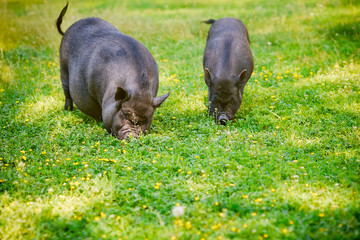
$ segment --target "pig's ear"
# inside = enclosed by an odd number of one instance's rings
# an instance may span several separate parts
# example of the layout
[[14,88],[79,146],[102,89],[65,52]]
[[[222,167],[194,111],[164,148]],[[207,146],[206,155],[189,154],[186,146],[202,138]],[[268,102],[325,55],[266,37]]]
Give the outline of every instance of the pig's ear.
[[208,87],[210,87],[211,84],[214,78],[213,74],[212,74],[208,68],[205,68],[204,70],[204,74],[205,82]]
[[245,68],[237,77],[235,81],[236,81],[236,86],[239,88],[243,87],[243,85],[244,87],[247,81],[247,71]]
[[160,106],[168,97],[170,93],[169,91],[167,94],[157,97],[154,98],[152,104],[154,108],[160,107]]
[[120,87],[117,87],[117,90],[115,95],[115,99],[116,101],[120,101],[122,103],[130,99],[131,96],[128,91]]

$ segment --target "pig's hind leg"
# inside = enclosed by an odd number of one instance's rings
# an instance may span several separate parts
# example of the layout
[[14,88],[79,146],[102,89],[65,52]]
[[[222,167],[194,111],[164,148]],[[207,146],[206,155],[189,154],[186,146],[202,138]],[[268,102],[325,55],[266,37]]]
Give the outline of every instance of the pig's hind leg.
[[60,68],[61,77],[62,85],[65,97],[65,103],[64,110],[66,110],[69,108],[71,112],[73,109],[73,101],[70,94],[69,85],[69,75],[67,66],[66,66],[62,64],[61,63]]

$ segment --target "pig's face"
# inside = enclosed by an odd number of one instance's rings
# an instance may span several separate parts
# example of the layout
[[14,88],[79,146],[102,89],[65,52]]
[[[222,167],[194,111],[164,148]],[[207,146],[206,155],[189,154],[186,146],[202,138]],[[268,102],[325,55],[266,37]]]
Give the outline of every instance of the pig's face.
[[[140,96],[135,95],[131,96],[127,91],[121,88],[118,88],[117,96],[114,96],[119,103],[118,111],[114,115],[112,120],[111,133],[118,138],[122,140],[127,138],[131,135],[135,138],[139,137],[140,134],[145,134],[150,127],[152,122],[153,116],[155,109],[161,105],[166,99],[169,95],[169,93],[159,97],[154,98],[149,94],[144,94]],[[118,94],[120,90],[121,94]]]
[[141,134],[145,134],[150,127],[152,122],[154,110],[153,106],[147,104],[145,105],[141,103],[136,103],[133,105],[130,100],[122,104],[122,108],[114,115],[111,129],[113,135],[120,139],[124,139],[129,137],[131,134],[135,139]]
[[209,91],[208,97],[209,105],[209,115],[214,117],[216,122],[220,123],[222,125],[226,125],[228,121],[234,119],[235,115],[241,104],[242,100],[242,95],[243,89],[246,83],[246,69],[239,75],[235,77],[224,78],[219,79],[215,78],[210,71],[206,67],[205,72],[205,81],[208,87]]
[[216,121],[223,125],[226,125],[227,121],[234,119],[235,115],[241,104],[242,98],[236,86],[232,86],[228,81],[226,84],[217,84],[214,86],[210,87],[209,92],[208,101],[209,99],[209,115],[214,116]]

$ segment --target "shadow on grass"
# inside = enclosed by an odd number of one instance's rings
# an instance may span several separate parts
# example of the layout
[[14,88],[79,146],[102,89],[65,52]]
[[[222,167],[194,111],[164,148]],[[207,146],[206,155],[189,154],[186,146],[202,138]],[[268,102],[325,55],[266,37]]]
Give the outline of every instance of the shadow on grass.
[[[350,238],[355,235],[359,235],[358,231],[360,216],[359,209],[352,204],[355,200],[352,193],[337,187],[327,187],[325,183],[319,182],[322,187],[320,191],[315,187],[310,187],[303,184],[297,185],[295,189],[289,191],[289,186],[284,186],[276,189],[276,193],[268,191],[265,197],[263,191],[255,190],[249,191],[236,187],[221,189],[214,196],[205,198],[195,203],[196,200],[182,199],[182,205],[188,206],[186,210],[189,214],[194,214],[198,217],[205,218],[208,213],[221,213],[223,208],[227,209],[227,218],[232,219],[236,225],[249,224],[250,230],[244,228],[239,234],[226,232],[228,237],[239,237],[251,230],[253,224],[258,223],[267,231],[276,234],[273,228],[278,227],[292,229],[295,223],[297,237],[304,239],[309,237],[316,238],[322,238],[324,233],[321,229],[322,226],[330,227],[325,235],[330,239],[337,238],[340,234],[344,237]],[[125,197],[124,191],[119,189],[111,192],[106,191],[102,192],[103,196],[113,195],[109,197],[98,197],[93,201],[74,208],[68,215],[62,213],[56,214],[59,209],[44,210],[33,224],[43,236],[50,236],[50,239],[71,239],[94,238],[110,238],[129,237],[134,239],[150,237],[155,238],[154,234],[161,239],[166,235],[172,233],[174,217],[170,213],[174,203],[170,202],[164,206],[159,206],[162,221],[162,225],[155,213],[159,210],[154,202],[158,199],[151,199],[150,195],[143,196],[139,202],[125,201],[125,198],[139,200],[138,188]],[[217,223],[220,219],[208,219],[207,223],[209,227]],[[276,214],[270,217],[266,217],[266,224],[262,225],[263,215],[267,216],[270,211]],[[148,202],[152,205],[151,210],[142,208],[143,202]],[[146,230],[155,226],[163,230],[151,233]],[[197,228],[208,228],[195,221],[191,223]],[[218,206],[213,206],[216,199],[224,199]],[[104,206],[104,202],[111,203],[111,207]],[[129,228],[133,221],[136,221],[136,226]],[[261,203],[253,202],[260,197]],[[218,233],[209,231],[210,236]],[[243,194],[247,194],[248,198],[242,198]],[[170,193],[161,193],[165,196]],[[257,216],[252,215],[255,211]],[[347,208],[345,212],[341,209]],[[339,221],[343,223],[339,226]],[[273,201],[275,197],[277,201]]]
[[337,41],[341,41],[337,39],[350,41],[358,44],[360,32],[360,21],[353,21],[355,22],[347,23],[342,23],[324,30],[327,34],[328,38]]

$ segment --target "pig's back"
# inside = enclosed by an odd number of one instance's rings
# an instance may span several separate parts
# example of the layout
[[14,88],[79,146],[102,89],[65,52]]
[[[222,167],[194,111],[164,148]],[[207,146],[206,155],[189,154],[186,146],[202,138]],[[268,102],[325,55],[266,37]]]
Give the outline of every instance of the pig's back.
[[83,66],[82,68],[86,68],[86,78],[89,89],[97,89],[97,96],[100,100],[108,89],[115,89],[119,86],[125,87],[129,90],[133,89],[134,91],[151,90],[155,97],[158,87],[158,70],[156,62],[146,47],[136,40],[122,33],[121,36],[117,35],[113,36],[109,35],[104,38],[92,51],[88,56],[84,57]]
[[253,68],[253,58],[250,47],[249,35],[245,26],[240,20],[232,18],[223,18],[215,21],[209,30],[203,61],[204,68],[211,69],[212,73],[218,76],[230,74],[235,75],[239,74],[243,69],[247,69],[248,78],[250,78]]
[[80,53],[85,53],[88,49],[94,45],[96,45],[100,36],[109,33],[119,31],[109,23],[101,19],[93,17],[95,18],[88,18],[82,19],[76,22],[69,27],[64,34],[63,38],[62,38],[60,51],[61,57],[65,60],[69,59],[73,59],[80,56]]
[[245,40],[245,39],[250,43],[248,32],[246,27],[243,23],[243,22],[237,19],[233,18],[221,18],[223,19],[216,20],[212,25],[210,29],[208,34],[207,41],[210,41],[218,37],[222,37],[222,36],[230,34],[233,35],[237,35],[237,37]]
[[158,88],[158,72],[156,63],[149,51],[138,41],[122,33],[110,23],[98,18],[86,18],[76,22],[68,28],[63,37],[60,49],[60,58],[63,66],[68,69],[69,77],[70,93],[77,107],[84,112],[92,116],[93,109],[89,109],[89,105],[99,105],[96,111],[101,117],[101,105],[105,94],[110,95],[120,86],[129,89],[136,89],[138,84],[142,85],[144,90],[150,89],[155,96]]
[[68,62],[70,75],[74,76],[73,80],[79,83],[75,85],[85,84],[94,97],[100,102],[107,88],[112,85],[116,86],[136,84],[146,88],[152,88],[156,96],[158,85],[158,79],[157,64],[148,49],[135,39],[122,33],[107,21],[95,17],[93,18],[86,18],[78,21],[71,26],[65,33],[62,41],[63,59]]

